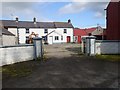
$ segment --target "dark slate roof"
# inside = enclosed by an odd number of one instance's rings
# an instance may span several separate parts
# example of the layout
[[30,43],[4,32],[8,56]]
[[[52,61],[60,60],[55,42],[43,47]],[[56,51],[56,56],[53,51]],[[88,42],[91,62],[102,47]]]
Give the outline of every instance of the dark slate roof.
[[39,27],[37,23],[35,24],[31,23],[33,22],[20,21],[18,23],[18,27],[21,28],[35,28]]
[[5,35],[16,36],[14,34],[10,32],[6,29],[2,29],[2,34]]
[[10,32],[6,29],[1,26],[0,25],[0,30],[2,33],[2,35],[6,35],[15,36],[14,34]]
[[64,27],[69,28],[73,28],[73,25],[71,23],[65,22],[54,22],[56,28],[66,28]]
[[38,22],[39,26],[42,28],[55,28],[55,26],[53,22]]
[[13,20],[0,20],[0,24],[4,25],[2,26],[11,27],[16,27],[17,25],[15,21]]
[[50,22],[36,22],[36,24],[33,23],[35,22],[29,22],[23,21],[19,21],[18,26],[18,27],[23,28],[21,27],[28,28],[54,28],[54,24]]
[[73,25],[66,22],[36,22],[36,24],[33,23],[35,22],[30,21],[32,22],[28,21],[20,21],[16,22],[15,20],[0,20],[0,23],[2,23],[4,27],[17,27],[18,26],[20,28],[73,28]]

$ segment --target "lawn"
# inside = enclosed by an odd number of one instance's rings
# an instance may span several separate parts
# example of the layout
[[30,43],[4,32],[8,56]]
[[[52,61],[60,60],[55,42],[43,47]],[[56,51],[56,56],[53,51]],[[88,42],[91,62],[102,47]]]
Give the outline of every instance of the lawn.
[[120,61],[120,55],[96,55],[95,58],[98,58],[103,60],[114,61]]

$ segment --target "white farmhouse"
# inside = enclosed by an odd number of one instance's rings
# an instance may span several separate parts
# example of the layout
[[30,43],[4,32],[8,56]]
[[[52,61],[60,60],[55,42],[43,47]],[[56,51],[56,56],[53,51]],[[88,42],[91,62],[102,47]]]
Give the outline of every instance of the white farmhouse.
[[26,41],[30,34],[33,32],[38,35],[38,37],[44,38],[48,44],[59,43],[66,43],[73,42],[73,25],[72,25],[70,20],[67,21],[69,22],[37,22],[35,17],[33,20],[34,21],[29,22],[31,21],[19,21],[17,17],[16,20],[2,20],[2,22],[4,26],[5,27],[17,37],[18,37],[18,40],[19,44],[23,44],[27,42]]

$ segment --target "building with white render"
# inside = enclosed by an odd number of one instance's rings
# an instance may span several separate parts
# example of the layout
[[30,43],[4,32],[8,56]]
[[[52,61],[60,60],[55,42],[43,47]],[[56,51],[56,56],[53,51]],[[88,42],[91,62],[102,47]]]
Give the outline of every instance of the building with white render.
[[67,21],[69,22],[37,22],[35,17],[33,20],[34,21],[19,21],[17,17],[16,20],[1,20],[0,23],[1,21],[4,27],[5,28],[16,36],[17,39],[18,37],[18,40],[19,44],[23,44],[27,42],[26,41],[30,34],[33,32],[36,34],[38,34],[38,36],[45,39],[48,43],[48,44],[59,43],[66,43],[73,42],[73,25],[72,25],[70,20]]

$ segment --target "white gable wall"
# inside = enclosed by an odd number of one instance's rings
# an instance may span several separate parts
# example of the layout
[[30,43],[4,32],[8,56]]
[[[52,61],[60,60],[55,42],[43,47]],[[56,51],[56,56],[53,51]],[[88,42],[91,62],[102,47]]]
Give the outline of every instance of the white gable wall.
[[18,44],[18,39],[17,28],[8,28],[8,31],[14,34],[16,39],[16,44]]
[[17,28],[8,28],[8,32],[9,31],[15,35],[17,38]]
[[26,29],[24,28],[20,28],[18,29],[19,31],[19,42],[20,44],[24,44],[26,40]]
[[[55,43],[61,43],[62,42],[61,39],[61,35],[57,33],[54,32],[52,33],[49,35],[48,34],[48,43],[52,43],[50,42]],[[55,36],[58,36],[58,40],[55,40]],[[51,42],[49,38],[52,37],[52,38]]]
[[[55,31],[49,35],[48,34],[48,38],[52,36],[53,38],[53,43],[66,43],[67,41],[67,36],[70,36],[71,38],[71,40],[69,41],[73,42],[73,29],[71,28],[57,28],[53,30],[55,30]],[[55,36],[58,36],[59,38],[59,40],[55,40]],[[68,30],[67,31],[67,33],[64,33],[64,29]],[[63,40],[61,40],[61,36],[63,36]],[[49,31],[51,31],[50,29]],[[49,44],[49,41],[48,42]]]

